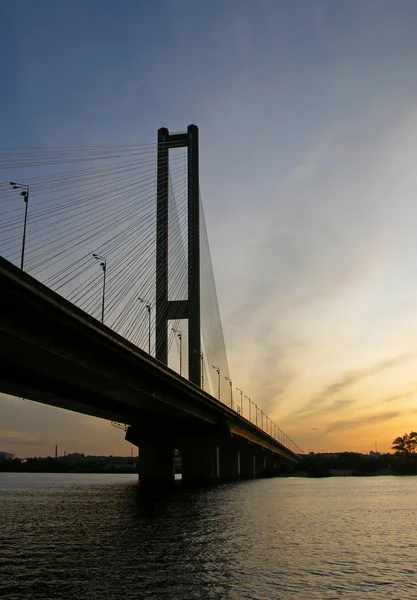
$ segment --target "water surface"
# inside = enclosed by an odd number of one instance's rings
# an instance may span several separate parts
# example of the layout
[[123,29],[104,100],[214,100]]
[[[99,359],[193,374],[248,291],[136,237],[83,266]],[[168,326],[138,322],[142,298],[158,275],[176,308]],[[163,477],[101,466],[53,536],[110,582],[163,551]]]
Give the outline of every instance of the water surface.
[[326,479],[278,478],[233,483],[204,488],[185,488],[180,483],[167,490],[151,491],[138,484],[132,475],[28,474],[0,473],[0,596],[8,600],[27,599],[164,599],[234,599],[272,600],[291,598],[299,600],[324,599],[417,599],[417,549],[416,526],[417,477],[332,478]]

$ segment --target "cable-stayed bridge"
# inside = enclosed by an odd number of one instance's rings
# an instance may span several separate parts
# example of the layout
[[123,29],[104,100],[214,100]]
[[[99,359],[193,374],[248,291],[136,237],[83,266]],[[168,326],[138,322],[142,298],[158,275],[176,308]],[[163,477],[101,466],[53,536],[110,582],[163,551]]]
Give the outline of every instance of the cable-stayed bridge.
[[0,391],[107,419],[127,426],[126,438],[139,446],[140,478],[173,478],[173,449],[182,451],[183,478],[253,476],[285,459],[296,461],[301,450],[266,413],[233,382],[229,370],[199,187],[198,127],[190,125],[186,132],[172,133],[162,127],[155,144],[54,148],[2,149],[0,166],[4,175],[0,188],[0,278],[1,292],[0,337],[1,356]]

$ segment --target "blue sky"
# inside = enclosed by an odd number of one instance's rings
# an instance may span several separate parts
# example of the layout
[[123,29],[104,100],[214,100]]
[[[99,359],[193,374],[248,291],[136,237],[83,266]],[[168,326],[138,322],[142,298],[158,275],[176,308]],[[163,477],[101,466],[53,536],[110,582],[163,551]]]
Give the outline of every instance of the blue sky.
[[[169,1],[17,1],[0,5],[0,55],[3,89],[0,98],[2,146],[14,147],[153,142],[161,124],[175,131],[195,122],[201,129],[201,186],[233,381],[266,408],[271,416],[305,449],[368,451],[376,442],[387,451],[393,437],[416,428],[415,371],[417,346],[413,334],[417,319],[415,304],[417,297],[416,186],[417,66],[416,5],[415,1],[291,1],[233,0],[209,2]],[[117,430],[108,432],[108,424],[40,406],[5,397],[0,404],[0,445],[12,452],[46,453],[55,444],[49,423],[62,430],[68,450],[130,453]]]

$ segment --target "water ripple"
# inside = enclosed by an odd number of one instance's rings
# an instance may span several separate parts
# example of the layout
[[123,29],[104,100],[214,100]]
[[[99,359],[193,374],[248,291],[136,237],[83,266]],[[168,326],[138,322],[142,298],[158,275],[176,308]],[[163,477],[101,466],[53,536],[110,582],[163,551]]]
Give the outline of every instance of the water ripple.
[[0,474],[1,525],[0,550],[0,596],[7,600],[120,599],[277,600],[281,599],[310,600],[340,599],[355,600],[417,600],[417,545],[415,541],[417,477],[339,478],[321,480],[275,479],[252,481],[202,488],[187,488],[177,485],[168,490],[149,490],[138,484],[132,476],[92,475]]

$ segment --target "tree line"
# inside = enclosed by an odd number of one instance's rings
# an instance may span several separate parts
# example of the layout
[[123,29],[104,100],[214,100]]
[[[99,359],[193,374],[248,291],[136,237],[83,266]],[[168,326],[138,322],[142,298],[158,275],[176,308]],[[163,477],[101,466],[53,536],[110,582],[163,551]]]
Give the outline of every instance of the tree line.
[[417,431],[411,431],[395,438],[392,443],[393,454],[381,454],[375,453],[371,456],[353,452],[316,454],[307,455],[303,457],[296,469],[305,470],[310,477],[325,477],[336,471],[352,471],[352,475],[369,475],[376,474],[417,475]]

